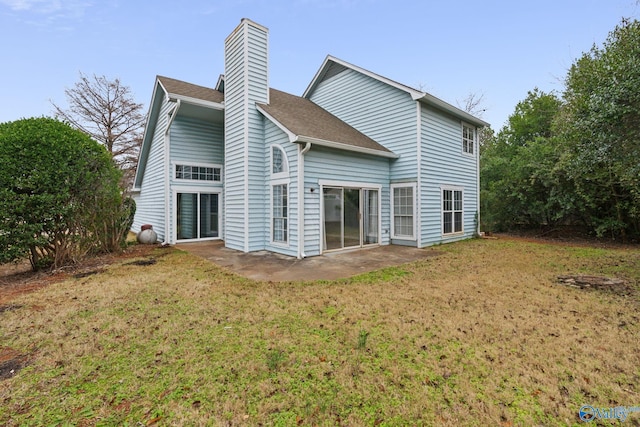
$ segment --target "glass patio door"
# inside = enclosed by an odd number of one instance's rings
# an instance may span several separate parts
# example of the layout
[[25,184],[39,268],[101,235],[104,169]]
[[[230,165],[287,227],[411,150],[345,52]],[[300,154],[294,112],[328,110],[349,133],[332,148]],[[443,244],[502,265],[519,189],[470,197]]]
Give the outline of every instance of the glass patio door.
[[177,240],[188,240],[219,237],[219,193],[177,193]]
[[359,247],[366,245],[379,243],[378,215],[379,205],[378,198],[379,194],[378,190],[370,189],[338,187],[323,187],[324,218],[323,229],[323,250],[333,250],[346,248]]

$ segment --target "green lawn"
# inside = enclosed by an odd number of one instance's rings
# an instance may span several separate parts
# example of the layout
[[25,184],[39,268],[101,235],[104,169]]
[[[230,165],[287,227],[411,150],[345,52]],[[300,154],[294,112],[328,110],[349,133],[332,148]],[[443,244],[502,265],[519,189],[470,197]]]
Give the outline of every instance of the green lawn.
[[[555,282],[557,274],[594,274],[623,278],[637,291],[640,283],[640,250],[573,247],[508,240],[476,240],[441,246],[440,256],[339,281],[295,283],[269,283],[250,281],[201,259],[176,250],[156,249],[157,264],[144,266],[116,264],[98,274],[57,283],[12,301],[18,308],[0,313],[0,344],[29,357],[29,365],[10,378],[0,381],[0,425],[160,425],[475,425],[479,426],[556,425],[585,425],[578,417],[580,407],[640,406],[640,296],[562,287]],[[625,424],[640,425],[640,413],[631,413]]]

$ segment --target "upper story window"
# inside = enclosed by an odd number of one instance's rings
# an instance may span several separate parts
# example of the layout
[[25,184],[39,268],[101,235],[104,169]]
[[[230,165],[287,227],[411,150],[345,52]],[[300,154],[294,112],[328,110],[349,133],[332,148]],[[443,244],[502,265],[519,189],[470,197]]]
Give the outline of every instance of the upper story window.
[[462,123],[462,145],[463,153],[470,154],[474,154],[475,146],[475,129]]
[[221,168],[219,167],[198,166],[192,165],[177,164],[175,167],[175,179],[204,181],[212,181],[217,182],[221,181]]
[[274,145],[271,149],[271,159],[272,169],[271,171],[272,175],[285,175],[288,171],[288,164],[286,154],[281,147]]

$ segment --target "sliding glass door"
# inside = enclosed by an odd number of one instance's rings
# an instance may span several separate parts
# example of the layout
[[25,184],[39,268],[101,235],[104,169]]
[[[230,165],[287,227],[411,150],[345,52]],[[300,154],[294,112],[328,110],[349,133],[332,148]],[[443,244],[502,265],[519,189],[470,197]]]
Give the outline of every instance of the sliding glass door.
[[218,193],[177,193],[177,240],[189,240],[211,238],[216,238],[220,236],[219,231],[219,214],[220,210]]
[[324,220],[323,225],[323,250],[333,250],[346,248],[359,247],[366,245],[379,243],[379,191],[375,189],[340,187],[323,187]]

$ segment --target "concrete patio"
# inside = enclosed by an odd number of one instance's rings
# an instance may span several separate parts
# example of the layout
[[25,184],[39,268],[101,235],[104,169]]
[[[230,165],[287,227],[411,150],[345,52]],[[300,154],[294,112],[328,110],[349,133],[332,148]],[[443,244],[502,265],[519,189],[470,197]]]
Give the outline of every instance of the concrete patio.
[[323,255],[306,258],[301,260],[265,251],[246,253],[226,248],[223,241],[209,241],[205,242],[187,243],[177,244],[176,248],[183,250],[227,268],[243,276],[254,280],[280,282],[285,281],[330,280],[348,277],[380,269],[436,256],[440,253],[432,248],[419,249],[401,246],[382,246],[327,253]]

